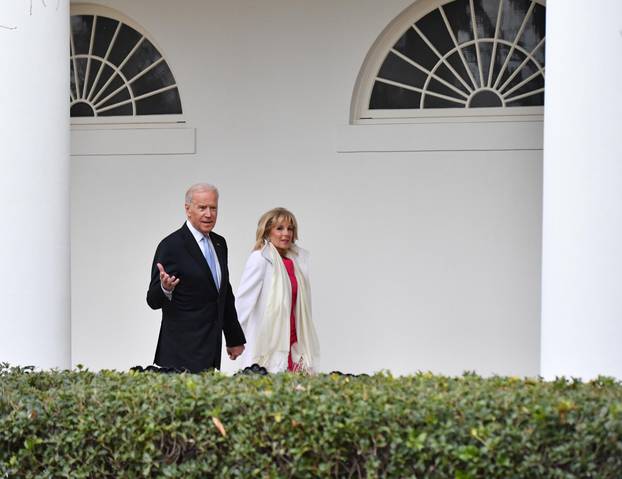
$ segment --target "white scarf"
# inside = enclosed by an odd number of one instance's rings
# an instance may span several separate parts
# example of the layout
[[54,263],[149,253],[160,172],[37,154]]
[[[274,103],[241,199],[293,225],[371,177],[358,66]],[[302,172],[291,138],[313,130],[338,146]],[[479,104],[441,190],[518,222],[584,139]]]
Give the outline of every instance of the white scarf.
[[[292,291],[290,279],[282,259],[275,246],[268,242],[267,246],[270,250],[273,269],[270,291],[257,340],[253,361],[265,367],[270,371],[283,371],[287,369],[290,346],[290,319],[292,299]],[[314,372],[319,360],[319,341],[312,321],[309,286],[305,278],[301,273],[295,258],[291,258],[293,262],[295,275],[298,285],[297,299],[295,307],[297,342],[292,347],[292,360],[302,370],[306,372]]]

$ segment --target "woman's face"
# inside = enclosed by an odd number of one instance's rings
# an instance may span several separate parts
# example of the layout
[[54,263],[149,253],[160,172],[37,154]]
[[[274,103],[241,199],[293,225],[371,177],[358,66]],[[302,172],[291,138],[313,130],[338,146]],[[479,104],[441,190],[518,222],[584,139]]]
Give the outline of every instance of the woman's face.
[[278,222],[271,228],[268,239],[276,248],[281,254],[285,254],[289,249],[292,243],[294,235],[294,227],[288,220]]

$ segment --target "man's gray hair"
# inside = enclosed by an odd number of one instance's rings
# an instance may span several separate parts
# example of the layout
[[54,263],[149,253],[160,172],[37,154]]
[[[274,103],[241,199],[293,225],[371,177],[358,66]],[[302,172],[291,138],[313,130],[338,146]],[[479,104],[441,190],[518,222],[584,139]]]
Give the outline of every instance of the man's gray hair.
[[194,193],[199,192],[214,191],[218,199],[219,193],[217,187],[211,184],[207,183],[198,183],[191,186],[187,191],[185,195],[185,204],[191,204]]

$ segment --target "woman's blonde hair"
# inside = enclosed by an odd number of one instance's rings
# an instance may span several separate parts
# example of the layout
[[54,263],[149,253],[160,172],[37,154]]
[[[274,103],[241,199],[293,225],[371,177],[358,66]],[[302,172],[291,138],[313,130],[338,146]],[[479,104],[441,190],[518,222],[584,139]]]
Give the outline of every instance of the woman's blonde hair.
[[293,226],[293,232],[292,245],[298,238],[298,228],[297,221],[293,213],[286,209],[281,207],[277,207],[270,210],[262,215],[259,220],[256,235],[256,242],[253,249],[257,250],[261,249],[268,238],[271,230],[274,226],[281,222],[287,222]]

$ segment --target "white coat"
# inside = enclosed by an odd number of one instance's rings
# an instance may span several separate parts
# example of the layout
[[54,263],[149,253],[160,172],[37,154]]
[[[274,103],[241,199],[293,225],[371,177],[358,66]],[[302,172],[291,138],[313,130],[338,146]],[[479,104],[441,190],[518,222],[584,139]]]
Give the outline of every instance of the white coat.
[[[253,364],[254,350],[258,334],[260,330],[270,292],[272,281],[273,267],[270,249],[268,244],[261,249],[253,251],[249,257],[243,272],[239,287],[236,294],[235,305],[238,316],[238,320],[244,332],[247,341],[244,352],[240,357],[242,362],[241,366],[246,367]],[[286,256],[292,259],[309,285],[308,264],[308,252],[293,245]],[[286,307],[291,311],[291,303]],[[272,373],[280,371],[268,370]],[[291,284],[287,283],[290,288]]]

